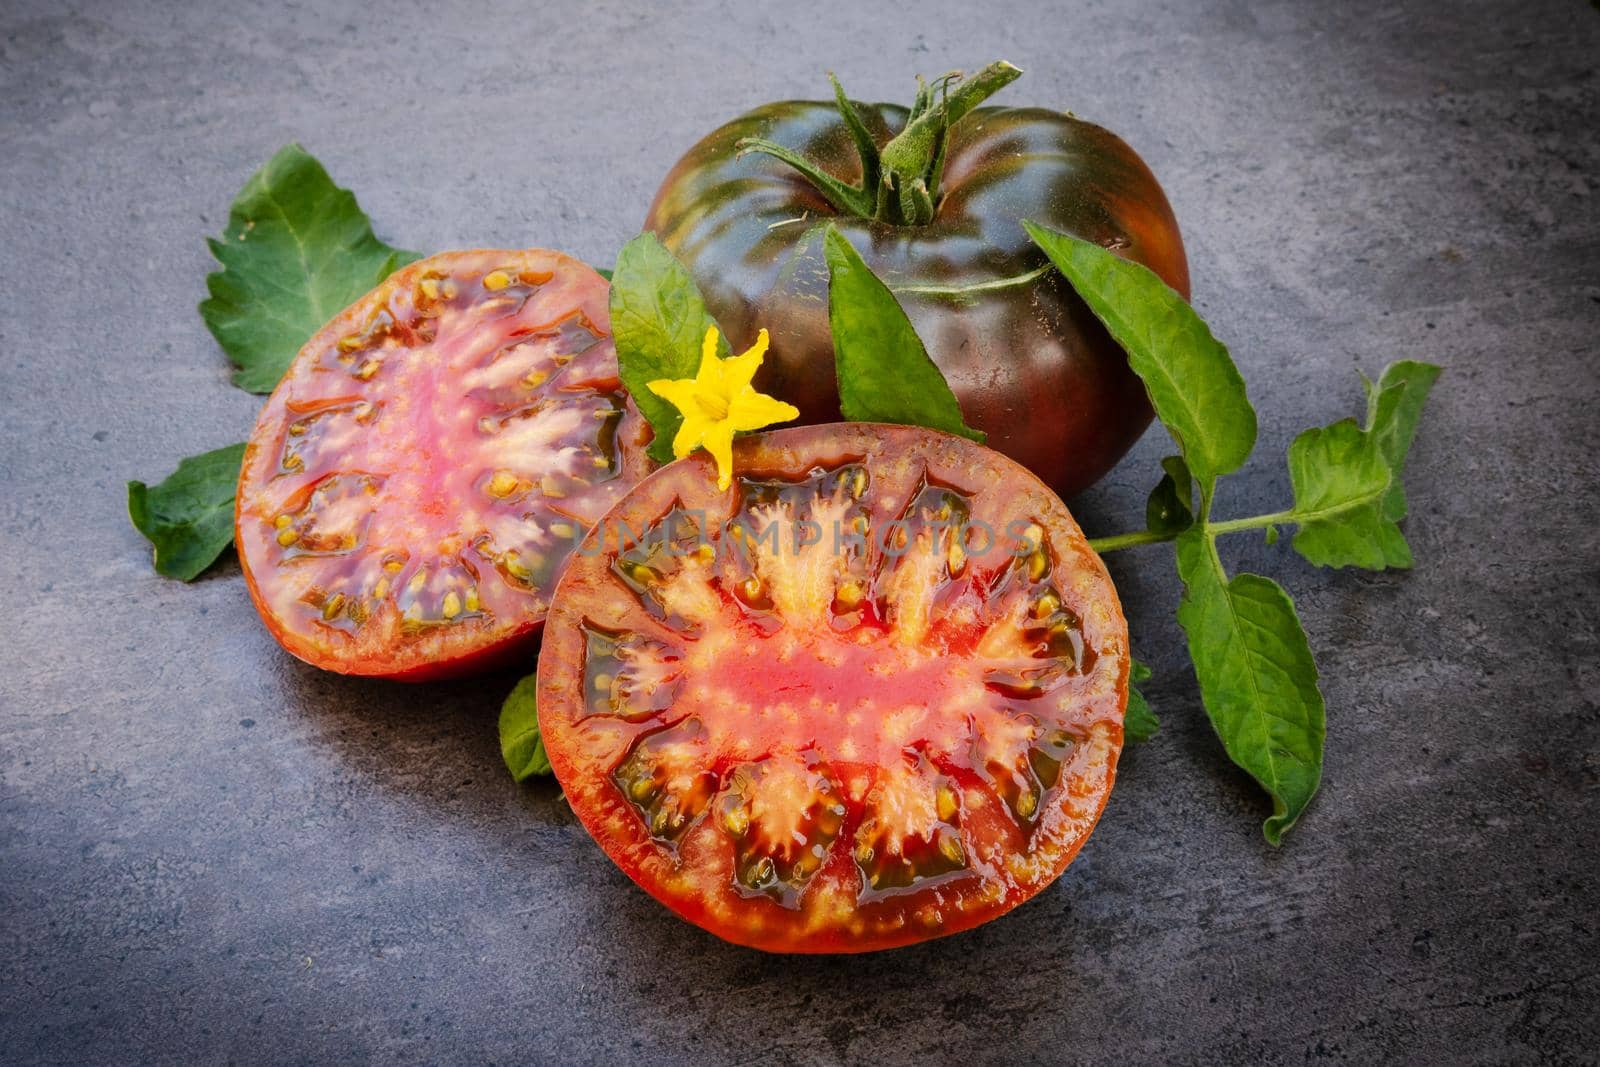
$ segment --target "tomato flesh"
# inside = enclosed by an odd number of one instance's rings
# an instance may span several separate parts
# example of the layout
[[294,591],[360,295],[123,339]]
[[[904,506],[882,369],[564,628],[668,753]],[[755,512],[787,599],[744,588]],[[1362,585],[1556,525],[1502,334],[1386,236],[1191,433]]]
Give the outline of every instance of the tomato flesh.
[[622,869],[677,913],[729,940],[773,951],[848,952],[890,947],[972,927],[1033,896],[1061,872],[1089,834],[1109,793],[1120,748],[1129,663],[1126,625],[1110,578],[1057,496],[1012,460],[956,437],[911,427],[840,424],[771,432],[737,441],[733,485],[718,493],[710,462],[701,456],[673,464],[636,485],[590,534],[557,588],[540,658],[539,714],[546,750],[575,813]]
[[348,673],[420,679],[465,672],[525,653],[542,620],[562,564],[583,532],[645,471],[642,422],[621,392],[607,314],[608,285],[587,266],[554,252],[483,250],[442,254],[407,266],[337,317],[304,346],[261,412],[246,452],[236,504],[236,542],[253,599],[269,628],[288,651],[320,667]]

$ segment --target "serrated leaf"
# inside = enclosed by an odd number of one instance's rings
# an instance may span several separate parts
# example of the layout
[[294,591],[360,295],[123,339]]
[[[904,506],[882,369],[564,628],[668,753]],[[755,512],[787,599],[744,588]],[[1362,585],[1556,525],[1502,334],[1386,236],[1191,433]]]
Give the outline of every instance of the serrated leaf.
[[1402,360],[1385,367],[1376,385],[1363,378],[1368,402],[1366,429],[1377,438],[1380,451],[1393,474],[1393,482],[1384,504],[1385,517],[1396,522],[1405,517],[1407,510],[1405,491],[1401,480],[1410,446],[1419,424],[1422,410],[1433,385],[1441,373],[1441,367],[1423,362]]
[[1205,709],[1230,758],[1254,778],[1273,799],[1275,812],[1263,824],[1263,835],[1275,847],[1303,813],[1320,784],[1325,733],[1325,707],[1317,685],[1318,671],[1291,597],[1276,583],[1259,575],[1241,574],[1228,581],[1205,529],[1196,527],[1179,536],[1176,543],[1178,569],[1185,588],[1177,619],[1185,630]]
[[230,208],[229,222],[221,237],[206,242],[223,269],[207,276],[208,298],[199,305],[200,315],[237,369],[233,384],[255,393],[271,392],[302,345],[329,320],[402,265],[418,258],[417,253],[395,249],[378,239],[352,193],[335,185],[321,164],[296,143],[285,146],[248,180]]
[[189,582],[206,570],[232,541],[235,496],[245,445],[241,442],[183,459],[173,473],[153,487],[137,480],[127,483],[127,507],[132,524],[154,545],[154,566],[159,574]]
[[1134,659],[1131,664],[1129,691],[1123,726],[1125,740],[1135,743],[1142,743],[1150,740],[1159,729],[1160,723],[1150,707],[1147,700],[1137,686],[1152,677],[1151,668]]
[[1160,461],[1165,473],[1148,498],[1146,508],[1146,527],[1151,532],[1165,537],[1175,535],[1193,524],[1192,478],[1182,457],[1171,456]]
[[1290,517],[1299,526],[1290,543],[1305,559],[1317,566],[1355,566],[1373,570],[1412,566],[1412,556],[1397,525],[1383,515],[1382,508],[1393,478],[1374,438],[1348,418],[1325,428],[1316,428],[1301,432],[1289,449],[1288,464],[1296,501]]
[[842,413],[847,420],[923,426],[963,436],[981,443],[986,435],[965,424],[959,403],[890,290],[874,275],[847,239],[831,224],[825,235],[825,252],[830,274],[829,317],[835,352],[835,368]]
[[1130,366],[1143,382],[1158,416],[1176,441],[1192,473],[1205,487],[1241,466],[1253,448],[1258,424],[1241,376],[1229,354],[1190,305],[1148,268],[1117,256],[1099,245],[1025,221],[1023,226],[1127,354]]
[[552,768],[543,744],[537,716],[537,676],[530,674],[519,681],[503,704],[498,722],[500,744],[504,762],[516,781],[521,782],[533,776],[552,774]]
[[1291,517],[1300,526],[1291,543],[1313,565],[1356,566],[1374,570],[1412,566],[1413,557],[1397,522],[1406,515],[1406,499],[1400,477],[1428,393],[1440,370],[1431,364],[1404,361],[1387,367],[1376,385],[1364,379],[1368,400],[1367,425],[1364,429],[1347,419],[1326,428],[1304,431],[1289,450],[1289,465],[1296,501]]
[[[689,271],[650,233],[642,233],[626,244],[619,253],[611,280],[610,314],[621,379],[654,432],[648,454],[659,463],[673,460],[671,444],[682,419],[678,409],[646,387],[652,380],[695,378],[706,329],[716,326]],[[719,333],[719,356],[726,358],[730,354],[727,337]]]

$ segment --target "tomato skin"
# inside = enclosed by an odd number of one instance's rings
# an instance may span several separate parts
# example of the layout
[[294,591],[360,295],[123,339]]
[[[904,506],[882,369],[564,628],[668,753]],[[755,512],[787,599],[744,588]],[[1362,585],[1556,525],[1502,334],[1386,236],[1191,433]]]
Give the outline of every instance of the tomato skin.
[[[235,506],[235,541],[250,597],[271,635],[292,655],[324,670],[410,682],[446,679],[526,663],[534,652],[565,545],[551,523],[580,532],[652,466],[644,452],[649,428],[622,391],[609,332],[607,282],[584,263],[551,251],[477,249],[433,255],[397,271],[309,338],[263,407],[246,449]],[[343,486],[324,509],[318,506],[318,486]]]
[[457,679],[526,665],[537,653],[543,620],[532,617],[511,637],[500,643],[447,658],[437,659],[408,666],[394,666],[378,661],[365,661],[348,665],[330,658],[324,646],[289,628],[272,613],[250,570],[242,565],[251,599],[271,635],[286,652],[315,667],[340,673],[374,677],[398,682],[419,684]]
[[[735,349],[750,343],[764,326],[772,345],[755,385],[801,408],[803,422],[829,422],[840,418],[827,313],[827,271],[822,252],[821,224],[833,221],[895,293],[959,400],[967,423],[988,433],[988,444],[1022,463],[1065,497],[1102,477],[1141,435],[1153,416],[1143,389],[1121,351],[1019,225],[1025,219],[1105,245],[1149,267],[1187,298],[1188,271],[1177,224],[1162,190],[1142,160],[1113,133],[1065,114],[1040,108],[979,108],[953,127],[937,216],[925,227],[898,227],[837,214],[798,173],[768,155],[735,152],[740,138],[761,137],[795,150],[844,182],[860,183],[860,161],[833,102],[794,101],[768,104],[731,121],[693,146],[665,177],[644,222],[688,268]],[[906,109],[882,104],[859,107],[880,146],[904,126]],[[1034,273],[1040,276],[1017,284],[974,290]],[[969,287],[964,295],[926,290]]]
[[[1005,913],[1048,886],[1076,856],[1101,813],[1114,781],[1127,696],[1129,667],[1126,623],[1108,575],[1057,496],[1024,469],[964,439],[918,428],[852,423],[780,430],[738,439],[734,447],[735,487],[719,494],[711,461],[700,453],[643,479],[592,531],[556,588],[539,663],[539,719],[547,753],[571,807],[587,830],[632,880],[675,913],[732,943],[783,953],[854,953],[896,947],[969,929]],[[932,879],[905,889],[869,892],[857,868],[865,791],[851,781],[882,782],[901,740],[884,733],[895,716],[872,702],[887,692],[925,706],[924,723],[959,689],[960,668],[976,659],[971,641],[942,646],[880,683],[859,672],[853,697],[798,683],[812,662],[800,654],[794,678],[777,679],[790,655],[741,628],[719,631],[722,622],[657,625],[640,614],[619,574],[617,552],[657,516],[677,508],[718,521],[740,511],[741,478],[792,481],[841,463],[863,462],[884,496],[871,504],[877,518],[899,514],[906,487],[921,484],[970,488],[974,511],[1001,528],[1020,516],[1043,523],[1053,555],[1046,576],[1082,623],[1082,641],[1095,652],[1065,699],[1076,739],[1059,781],[1035,798],[1039,815],[1030,832],[1015,825],[965,755],[987,731],[976,724],[1017,720],[972,718],[961,737],[944,736],[933,725],[906,742],[962,790],[962,819],[973,881]],[[593,634],[631,630],[665,641],[697,635],[664,658],[672,678],[699,669],[721,707],[753,698],[756,717],[733,722],[733,754],[691,767],[669,764],[666,776],[715,794],[668,848],[624,789],[637,753],[654,738],[684,739],[683,726],[706,714],[705,704],[681,703],[688,681],[674,683],[671,702],[656,702],[645,716],[595,711]],[[849,808],[821,866],[795,898],[780,902],[734,884],[725,825],[717,825],[742,768],[795,754],[804,751],[807,768],[829,767]],[[783,727],[786,703],[815,709],[836,695],[866,723],[852,734],[835,710]],[[1003,589],[1002,564],[968,561],[975,586]],[[843,737],[879,746],[876,766],[870,753],[844,754]],[[882,647],[867,641],[861,655],[874,656]],[[962,702],[960,716],[982,714]],[[699,643],[723,636],[714,651]],[[956,615],[966,600],[945,604]]]

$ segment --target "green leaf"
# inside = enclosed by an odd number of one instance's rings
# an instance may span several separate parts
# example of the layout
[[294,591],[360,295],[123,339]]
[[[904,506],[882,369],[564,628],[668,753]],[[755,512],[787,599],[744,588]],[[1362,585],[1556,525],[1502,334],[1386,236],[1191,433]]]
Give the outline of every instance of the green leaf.
[[521,782],[533,776],[552,774],[552,768],[544,747],[538,723],[536,698],[537,676],[530,674],[519,681],[503,704],[498,723],[501,750],[505,764],[516,781]]
[[1300,526],[1291,544],[1313,565],[1356,566],[1374,570],[1410,567],[1414,560],[1397,522],[1406,515],[1407,504],[1400,476],[1428,394],[1440,368],[1407,360],[1387,367],[1377,385],[1365,381],[1368,399],[1367,425],[1364,429],[1347,419],[1325,428],[1305,431],[1292,443],[1288,459],[1296,503],[1290,517]]
[[848,420],[923,426],[964,436],[981,443],[986,436],[965,424],[958,401],[889,289],[872,273],[850,242],[830,224],[825,235],[825,252],[830,274],[829,310],[842,415]]
[[1442,369],[1436,365],[1410,360],[1394,362],[1384,369],[1376,385],[1363,378],[1368,402],[1366,429],[1377,438],[1380,451],[1393,474],[1393,482],[1384,505],[1384,516],[1393,521],[1403,519],[1407,511],[1406,498],[1401,480],[1407,455],[1421,417],[1422,408]]
[[1151,739],[1158,730],[1160,723],[1137,685],[1146,681],[1152,676],[1151,668],[1134,659],[1131,667],[1128,699],[1124,721],[1124,737],[1129,742],[1142,743]]
[[613,272],[611,269],[601,268],[593,268],[595,271],[609,282],[613,277]]
[[1412,566],[1412,556],[1397,525],[1383,516],[1382,508],[1393,478],[1374,437],[1362,431],[1353,420],[1346,419],[1325,428],[1307,430],[1298,436],[1289,448],[1288,463],[1296,503],[1289,517],[1299,525],[1291,544],[1305,559],[1317,566],[1356,566],[1371,570]]
[[127,486],[128,513],[133,524],[154,546],[154,567],[160,575],[191,581],[209,567],[232,541],[235,497],[245,446],[242,442],[183,459],[173,473],[153,487],[141,481],[130,481]]
[[1184,629],[1206,711],[1230,758],[1250,775],[1274,798],[1274,814],[1263,823],[1263,836],[1275,847],[1299,818],[1317,790],[1321,775],[1325,729],[1325,707],[1317,685],[1318,671],[1291,597],[1276,583],[1259,575],[1241,574],[1228,581],[1216,554],[1213,540],[1200,526],[1181,534],[1176,543],[1178,569],[1185,588],[1177,619]]
[[255,393],[271,392],[302,345],[327,322],[402,265],[419,257],[416,253],[394,249],[378,239],[352,193],[335,185],[321,164],[295,143],[285,146],[248,180],[230,208],[229,222],[221,237],[207,242],[223,269],[207,276],[208,298],[199,305],[200,315],[237,369],[233,384]]
[[[647,389],[650,380],[695,378],[706,331],[715,324],[691,275],[652,233],[642,233],[626,244],[618,255],[610,291],[610,315],[622,381],[655,433],[648,453],[659,462],[670,462],[673,458],[671,444],[682,418],[675,406]],[[719,336],[719,355],[725,358],[729,353],[727,338]]]
[[1193,524],[1193,483],[1187,466],[1181,457],[1172,456],[1163,458],[1161,464],[1166,473],[1148,497],[1146,509],[1146,527],[1150,532],[1165,537],[1174,536]]
[[1158,416],[1176,441],[1189,468],[1207,490],[1219,476],[1238,470],[1253,448],[1258,424],[1241,376],[1226,349],[1184,299],[1145,266],[1120,258],[1099,245],[1025,221],[1024,227],[1128,355],[1130,366],[1143,382]]

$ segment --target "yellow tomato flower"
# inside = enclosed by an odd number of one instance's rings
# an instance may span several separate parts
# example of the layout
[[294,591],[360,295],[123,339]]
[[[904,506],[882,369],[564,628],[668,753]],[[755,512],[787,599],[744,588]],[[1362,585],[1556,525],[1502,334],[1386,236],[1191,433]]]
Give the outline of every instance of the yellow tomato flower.
[[703,447],[714,457],[718,472],[718,488],[725,491],[731,483],[731,445],[735,433],[757,430],[773,424],[798,418],[800,412],[794,406],[757,392],[751,384],[769,346],[768,332],[762,328],[755,343],[745,353],[722,360],[717,354],[719,335],[716,326],[711,326],[704,337],[700,366],[694,379],[657,380],[646,383],[651,392],[673,404],[682,414],[682,424],[673,441],[673,454],[680,459]]

